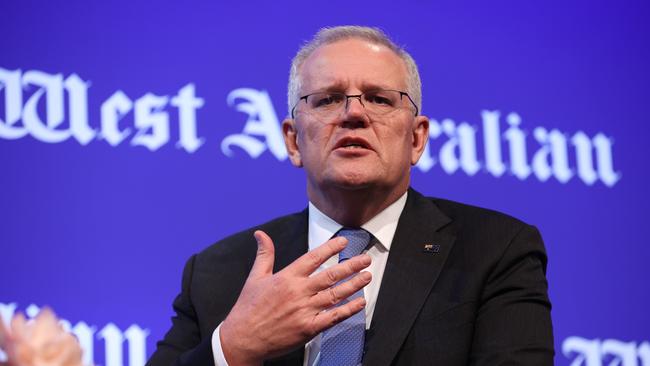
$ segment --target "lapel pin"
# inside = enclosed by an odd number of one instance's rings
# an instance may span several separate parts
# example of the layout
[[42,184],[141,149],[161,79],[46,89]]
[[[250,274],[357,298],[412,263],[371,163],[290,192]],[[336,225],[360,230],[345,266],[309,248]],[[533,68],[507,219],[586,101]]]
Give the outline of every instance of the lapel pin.
[[423,252],[428,253],[438,253],[440,250],[440,245],[438,244],[424,244],[423,251]]

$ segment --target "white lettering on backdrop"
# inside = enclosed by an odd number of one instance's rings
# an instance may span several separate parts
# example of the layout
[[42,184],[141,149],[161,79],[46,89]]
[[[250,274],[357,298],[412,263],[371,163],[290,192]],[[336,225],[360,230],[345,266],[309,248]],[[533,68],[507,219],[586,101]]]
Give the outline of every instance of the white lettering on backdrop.
[[[91,365],[120,366],[124,365],[135,366],[144,366],[147,357],[146,340],[149,335],[149,330],[134,324],[122,331],[114,323],[109,323],[100,329],[96,326],[80,321],[73,325],[68,320],[61,320],[63,327],[74,334],[78,339],[83,351],[83,365]],[[588,339],[576,336],[572,336],[563,340],[561,352],[571,366],[650,366],[650,342],[646,341],[637,342],[631,341],[627,342],[615,339]],[[15,314],[17,307],[16,303],[0,303],[0,320],[8,324],[10,320]],[[35,317],[40,310],[38,306],[31,304],[24,310],[29,319]],[[103,346],[104,357],[103,363],[96,359],[94,350]],[[0,362],[6,362],[6,355],[0,351]],[[124,350],[128,354],[124,358]]]
[[[132,135],[131,146],[144,146],[152,152],[169,142],[169,113],[164,109],[169,105],[178,109],[179,131],[178,146],[190,153],[194,152],[203,144],[203,140],[197,137],[195,111],[204,105],[203,99],[195,97],[195,84],[186,84],[174,97],[160,96],[149,93],[133,101],[121,90],[115,91],[101,106],[101,120],[99,132],[90,126],[88,115],[88,90],[90,83],[82,80],[77,74],[73,74],[64,79],[62,74],[49,74],[39,71],[6,70],[0,67],[0,91],[4,90],[4,120],[0,116],[0,139],[17,139],[29,134],[39,141],[49,143],[60,143],[72,137],[82,145],[86,145],[94,139],[104,140],[112,146],[122,143],[124,139]],[[134,116],[133,125],[135,132],[128,128],[120,128],[119,124],[124,117],[132,111]],[[33,91],[24,102],[23,91]],[[68,123],[65,127],[66,113]],[[41,117],[44,111],[45,118]]]
[[636,342],[626,342],[614,339],[586,339],[581,337],[573,336],[565,339],[562,344],[562,353],[567,359],[571,360],[570,366],[650,366],[650,343],[646,341],[638,343]]
[[[123,349],[127,351],[127,366],[144,366],[147,358],[146,339],[150,333],[148,329],[143,329],[135,323],[122,332],[114,323],[109,323],[100,329],[96,326],[80,321],[73,325],[69,321],[62,319],[61,323],[63,328],[75,335],[78,339],[83,352],[82,358],[83,364],[88,366],[93,365],[118,366],[124,365]],[[17,303],[0,304],[0,321],[9,324],[17,309]],[[25,313],[28,318],[34,318],[41,309],[37,306],[32,304],[25,308]],[[95,346],[102,344],[105,358],[103,363],[97,361],[94,356]],[[6,361],[6,355],[0,351],[0,362]]]
[[[189,83],[172,96],[148,93],[134,100],[118,89],[101,104],[98,128],[90,126],[88,114],[88,93],[90,84],[74,73],[64,78],[62,74],[50,74],[35,70],[25,71],[0,69],[0,93],[4,92],[4,115],[0,112],[0,139],[13,140],[30,135],[37,140],[46,143],[59,143],[72,138],[84,146],[95,140],[104,140],[111,146],[117,146],[129,139],[132,146],[142,146],[153,152],[170,142],[170,112],[178,115],[178,139],[176,146],[194,154],[205,142],[205,138],[198,137],[196,111],[204,106],[205,100],[196,96],[195,84]],[[621,179],[621,173],[614,169],[613,139],[600,131],[591,136],[581,130],[571,133],[539,126],[525,129],[521,116],[515,112],[504,114],[497,110],[483,110],[480,125],[446,119],[430,119],[429,143],[416,168],[426,173],[438,165],[445,174],[464,173],[471,177],[480,172],[499,178],[507,174],[523,181],[532,177],[543,183],[552,178],[564,185],[576,177],[589,187],[599,181],[611,188]],[[287,157],[282,136],[280,121],[267,91],[250,88],[239,88],[230,92],[226,98],[228,105],[247,115],[242,131],[226,136],[220,144],[223,155],[235,157],[235,146],[255,160],[267,151],[279,161],[284,161]],[[130,127],[125,117],[132,113],[132,121]]]

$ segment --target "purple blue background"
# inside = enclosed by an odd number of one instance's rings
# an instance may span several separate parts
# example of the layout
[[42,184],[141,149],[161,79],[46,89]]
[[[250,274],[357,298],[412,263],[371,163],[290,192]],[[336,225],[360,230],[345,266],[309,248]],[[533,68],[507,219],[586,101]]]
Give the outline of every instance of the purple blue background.
[[[573,133],[581,130],[591,137],[600,132],[613,139],[614,169],[623,176],[612,188],[598,182],[590,187],[575,177],[565,185],[552,178],[544,183],[532,177],[522,181],[507,174],[498,179],[482,171],[471,177],[461,171],[448,175],[437,165],[427,172],[413,171],[413,187],[424,193],[500,210],[540,227],[550,257],[548,272],[558,365],[569,365],[571,358],[561,353],[562,341],[571,336],[639,343],[650,340],[649,246],[647,242],[649,165],[650,5],[644,1],[446,1],[303,2],[81,2],[3,2],[0,6],[0,69],[75,74],[90,82],[88,107],[91,127],[99,128],[101,104],[118,89],[134,100],[148,93],[172,96],[190,82],[206,104],[197,111],[198,135],[206,141],[194,154],[174,147],[178,136],[177,110],[170,107],[171,141],[154,152],[126,141],[114,147],[99,139],[84,146],[73,139],[51,145],[28,136],[0,142],[0,303],[51,305],[60,316],[74,322],[83,321],[100,327],[111,322],[123,329],[134,323],[150,330],[147,353],[170,326],[171,302],[179,290],[182,267],[189,256],[230,233],[306,207],[304,173],[266,151],[256,160],[234,147],[234,157],[224,156],[219,145],[226,136],[242,132],[247,116],[227,104],[226,97],[232,90],[245,87],[268,91],[280,122],[286,114],[286,85],[290,60],[300,45],[322,26],[348,24],[377,25],[409,50],[419,64],[423,83],[423,113],[439,121],[445,118],[480,126],[482,109],[521,114],[526,132],[537,126]],[[133,128],[133,111],[119,125]],[[4,119],[4,93],[0,89],[0,119]]]

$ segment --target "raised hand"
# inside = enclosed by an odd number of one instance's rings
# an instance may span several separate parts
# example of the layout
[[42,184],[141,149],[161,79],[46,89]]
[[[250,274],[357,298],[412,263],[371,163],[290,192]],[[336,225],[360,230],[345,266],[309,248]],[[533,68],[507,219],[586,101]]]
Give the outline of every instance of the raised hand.
[[302,256],[282,270],[273,275],[274,253],[274,246],[270,237],[262,231],[256,231],[254,235],[258,244],[256,258],[239,298],[220,328],[220,339],[225,358],[231,366],[260,364],[263,360],[284,354],[302,346],[322,331],[346,319],[364,308],[366,302],[362,296],[340,306],[333,307],[368,284],[372,278],[370,272],[359,272],[369,266],[371,261],[368,255],[362,254],[314,275],[314,271],[328,259],[341,251],[347,244],[347,239],[340,237],[334,238]]
[[14,316],[9,327],[5,327],[0,318],[0,348],[7,354],[8,360],[6,365],[13,366],[65,365],[70,366],[82,366],[82,350],[76,338],[62,327],[53,311],[48,308],[43,308],[33,320],[29,321],[20,313]]

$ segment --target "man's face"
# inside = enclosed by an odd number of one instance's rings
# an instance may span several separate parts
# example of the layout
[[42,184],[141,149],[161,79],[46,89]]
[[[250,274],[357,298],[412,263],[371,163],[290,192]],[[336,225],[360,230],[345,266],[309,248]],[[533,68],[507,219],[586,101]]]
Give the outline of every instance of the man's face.
[[[370,117],[358,99],[350,97],[347,108],[326,120],[304,112],[299,101],[294,120],[284,120],[283,131],[290,158],[294,165],[304,167],[307,173],[308,190],[351,189],[374,187],[403,192],[408,187],[410,166],[416,163],[422,152],[428,136],[428,121],[426,117],[415,115],[415,108],[407,101],[408,107],[399,109],[387,115]],[[357,39],[349,39],[320,47],[306,59],[299,70],[301,81],[300,96],[317,92],[339,92],[352,95],[378,89],[387,89],[407,91],[407,71],[403,60],[388,48]]]

